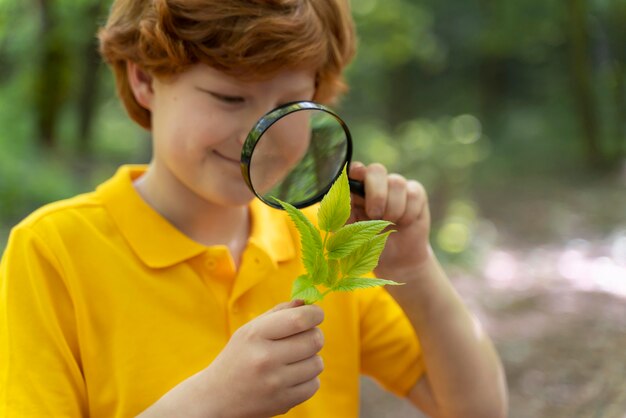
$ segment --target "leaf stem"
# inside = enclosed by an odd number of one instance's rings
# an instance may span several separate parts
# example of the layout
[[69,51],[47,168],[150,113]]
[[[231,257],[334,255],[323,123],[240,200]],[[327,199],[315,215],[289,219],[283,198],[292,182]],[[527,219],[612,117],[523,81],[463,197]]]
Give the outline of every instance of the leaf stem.
[[327,257],[326,244],[329,234],[329,232],[327,231],[325,231],[322,248],[324,255],[324,256],[327,261]]

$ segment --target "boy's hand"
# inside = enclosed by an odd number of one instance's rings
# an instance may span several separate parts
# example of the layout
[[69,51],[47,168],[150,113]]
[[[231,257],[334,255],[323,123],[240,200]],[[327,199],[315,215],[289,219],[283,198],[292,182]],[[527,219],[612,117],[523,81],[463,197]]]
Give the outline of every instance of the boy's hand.
[[281,304],[243,326],[235,332],[226,346],[209,366],[180,383],[139,416],[145,418],[180,416],[189,417],[268,417],[283,414],[295,406],[311,398],[319,388],[318,376],[323,370],[322,360],[317,354],[324,345],[323,335],[317,327],[323,320],[324,314],[320,307],[312,305],[303,306],[304,302],[298,300]]
[[409,180],[397,174],[388,174],[386,168],[382,165],[377,163],[366,166],[359,162],[353,162],[350,166],[349,178],[364,182],[365,188],[365,199],[355,195],[352,196],[352,213],[350,221],[358,221],[374,219],[381,219],[393,222],[396,231],[390,235],[376,270],[378,276],[403,282],[412,275],[406,273],[414,270],[430,257],[431,253],[429,241],[430,225],[430,216],[427,195],[422,185],[414,180]]
[[267,417],[285,413],[293,407],[311,398],[319,388],[318,376],[323,370],[322,360],[317,354],[324,345],[323,335],[317,327],[322,321],[324,316],[323,311],[317,306],[308,305],[303,307],[303,301],[293,301],[280,305],[248,323],[236,331],[224,349],[206,370],[202,372],[206,375],[207,391],[206,395],[211,401],[210,411],[216,412],[205,416],[253,417]]

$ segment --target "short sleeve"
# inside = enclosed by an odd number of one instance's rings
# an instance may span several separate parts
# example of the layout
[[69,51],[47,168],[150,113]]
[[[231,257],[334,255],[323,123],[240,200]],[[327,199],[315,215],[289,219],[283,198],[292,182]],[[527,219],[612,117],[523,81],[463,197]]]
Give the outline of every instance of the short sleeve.
[[78,417],[87,415],[85,387],[80,366],[78,344],[76,336],[76,321],[71,298],[55,257],[40,237],[29,227],[19,226],[12,231],[0,265],[0,417]]
[[424,366],[421,355],[420,345],[414,329],[400,307],[384,288],[367,289],[360,292],[359,308],[361,312],[361,372],[373,378],[386,389],[399,396],[405,397],[424,372]]

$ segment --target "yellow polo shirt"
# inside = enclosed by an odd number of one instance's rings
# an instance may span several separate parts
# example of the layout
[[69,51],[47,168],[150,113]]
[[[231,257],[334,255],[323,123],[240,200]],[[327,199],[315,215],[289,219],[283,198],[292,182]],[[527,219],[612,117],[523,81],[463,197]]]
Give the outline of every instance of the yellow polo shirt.
[[[130,417],[140,413],[178,383],[210,364],[237,328],[281,302],[288,300],[292,282],[302,271],[298,234],[286,214],[256,201],[250,205],[252,230],[239,270],[235,269],[229,250],[225,246],[204,247],[181,233],[142,200],[131,183],[146,170],[144,166],[125,166],[94,192],[45,206],[14,227],[0,265],[0,417]],[[401,310],[383,288],[328,295],[320,304],[326,313],[322,327],[326,343],[321,353],[325,364],[320,389],[313,398],[291,410],[286,417],[358,417],[360,372],[371,376],[399,396],[407,393],[423,371],[418,340]]]

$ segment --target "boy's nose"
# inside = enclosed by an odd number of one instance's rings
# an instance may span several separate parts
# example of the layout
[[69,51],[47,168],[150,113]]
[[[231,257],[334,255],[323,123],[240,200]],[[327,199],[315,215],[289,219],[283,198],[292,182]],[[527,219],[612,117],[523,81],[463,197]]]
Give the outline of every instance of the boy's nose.
[[247,137],[249,133],[249,131],[244,130],[238,134],[237,137],[237,142],[239,146],[243,146]]
[[261,116],[258,116],[255,112],[241,121],[240,128],[237,137],[237,143],[242,147],[250,132],[254,127],[258,121]]

